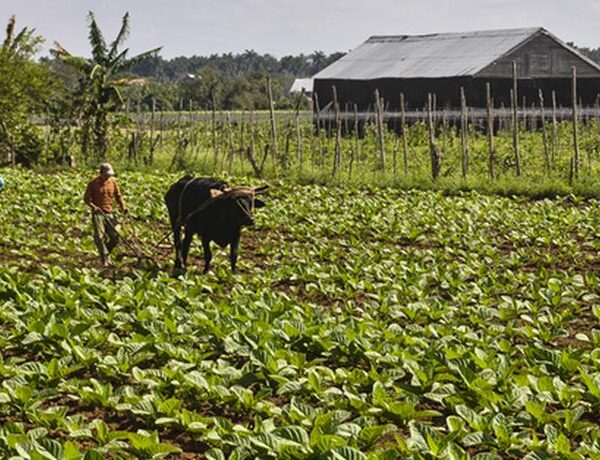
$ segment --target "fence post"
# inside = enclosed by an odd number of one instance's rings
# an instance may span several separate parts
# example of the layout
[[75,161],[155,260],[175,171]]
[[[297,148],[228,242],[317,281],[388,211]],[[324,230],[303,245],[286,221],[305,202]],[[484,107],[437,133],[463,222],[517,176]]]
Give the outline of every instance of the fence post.
[[[299,110],[300,112],[300,102],[296,106],[295,121],[296,128],[297,146],[297,153],[298,169],[301,174],[303,170],[303,160],[304,162],[303,148],[302,135]],[[304,94],[304,90],[302,90],[300,97],[301,99]]]
[[487,129],[488,153],[488,160],[489,174],[491,179],[494,180],[495,178],[495,169],[494,148],[493,105],[491,93],[491,86],[488,81],[486,84],[486,89]]
[[333,98],[333,102],[335,114],[335,127],[336,131],[335,138],[335,149],[333,165],[333,169],[332,176],[335,177],[341,163],[341,129],[340,110],[337,93],[337,90],[335,86],[332,86]]
[[349,163],[349,169],[348,173],[350,180],[352,177],[352,170],[355,156],[358,161],[360,154],[359,130],[358,111],[357,104],[354,104],[354,140],[355,144],[354,149],[351,150],[351,155]]
[[380,96],[379,90],[377,88],[374,93],[375,99],[375,106],[377,117],[377,129],[379,145],[380,153],[380,169],[385,173],[386,162],[385,159],[385,143],[383,125],[383,105]]
[[211,132],[213,151],[214,158],[213,169],[215,171],[217,170],[218,158],[218,148],[216,128],[216,100],[214,92],[214,88],[211,94],[211,103],[212,107],[211,114]]
[[155,122],[156,102],[154,96],[152,99],[151,115],[150,124],[150,149],[148,161],[152,165],[154,160],[155,140],[154,138],[155,126]]
[[405,98],[404,93],[400,93],[401,123],[401,127],[403,142],[403,158],[404,172],[406,176],[408,173],[408,152],[407,129],[406,123],[405,102]]
[[269,108],[269,112],[271,131],[271,145],[270,152],[272,157],[271,159],[275,167],[277,159],[278,154],[277,137],[277,132],[275,116],[274,103],[272,91],[272,81],[271,76],[268,76],[267,82],[268,88]]
[[546,173],[548,174],[550,170],[550,163],[548,150],[547,133],[545,116],[545,112],[543,92],[540,88],[538,92],[539,97],[541,122],[542,126],[543,143],[544,157],[544,164]]
[[467,177],[468,169],[468,160],[467,131],[467,105],[464,87],[460,87],[461,109],[460,134],[460,140],[462,155],[462,177],[465,178]]
[[429,137],[430,151],[431,157],[432,179],[435,181],[438,177],[440,172],[441,154],[438,148],[435,143],[435,129],[433,121],[432,100],[432,94],[428,92],[427,111],[428,131]]
[[516,61],[512,61],[512,68],[513,86],[511,95],[512,113],[513,142],[513,146],[515,163],[515,167],[516,175],[519,176],[521,175],[521,169],[519,151],[519,137],[518,132],[519,128],[518,123],[518,111],[517,113],[518,103],[517,65]]
[[558,154],[558,133],[557,114],[557,110],[556,93],[553,89],[552,94],[552,157],[551,155],[552,169],[555,170],[556,168],[556,161]]
[[576,179],[579,177],[579,156],[578,133],[578,129],[577,84],[577,75],[576,68],[574,65],[572,68],[572,106],[573,128],[573,142],[574,146],[573,169],[573,174]]

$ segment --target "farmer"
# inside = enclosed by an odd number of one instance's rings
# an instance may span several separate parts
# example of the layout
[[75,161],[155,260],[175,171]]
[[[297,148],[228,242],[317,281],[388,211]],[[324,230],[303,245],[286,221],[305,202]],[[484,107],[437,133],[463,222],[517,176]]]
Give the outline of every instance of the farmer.
[[109,254],[117,244],[118,240],[118,234],[116,228],[117,222],[113,214],[113,200],[116,200],[122,211],[127,215],[128,212],[118,186],[114,178],[114,171],[112,167],[109,163],[101,163],[100,168],[99,175],[90,181],[85,192],[84,199],[85,203],[89,206],[92,211],[92,219],[94,230],[94,239],[100,255],[101,262],[104,267],[110,266]]

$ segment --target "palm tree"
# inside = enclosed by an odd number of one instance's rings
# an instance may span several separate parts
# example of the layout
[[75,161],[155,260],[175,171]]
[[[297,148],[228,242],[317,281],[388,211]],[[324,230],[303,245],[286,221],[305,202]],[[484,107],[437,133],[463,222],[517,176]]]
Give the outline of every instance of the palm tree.
[[80,89],[78,93],[79,119],[82,130],[81,144],[83,157],[87,157],[91,133],[96,160],[100,158],[106,160],[107,154],[109,123],[109,114],[116,111],[122,107],[124,102],[119,89],[124,86],[139,83],[139,79],[123,78],[124,73],[136,63],[156,54],[162,48],[156,48],[129,58],[128,49],[120,50],[129,33],[129,12],[122,17],[122,25],[114,41],[108,47],[98,26],[93,13],[89,12],[88,16],[89,26],[89,39],[92,49],[92,58],[74,56],[57,42],[51,52],[56,58],[78,71],[80,75]]

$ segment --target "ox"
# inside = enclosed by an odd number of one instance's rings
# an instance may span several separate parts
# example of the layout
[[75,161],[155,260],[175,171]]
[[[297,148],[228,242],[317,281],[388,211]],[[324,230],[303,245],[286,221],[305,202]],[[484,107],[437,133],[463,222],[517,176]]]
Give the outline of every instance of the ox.
[[[174,236],[175,252],[175,271],[185,270],[190,246],[194,235],[199,235],[203,246],[205,266],[204,273],[208,272],[212,256],[210,244],[213,241],[223,248],[230,244],[230,260],[232,272],[236,273],[236,264],[242,227],[254,225],[252,214],[255,208],[260,208],[266,204],[255,196],[265,191],[269,186],[256,188],[244,187],[228,187],[225,182],[211,178],[195,178],[191,176],[185,176],[170,187],[165,196],[171,226]],[[181,230],[183,226],[185,232],[183,242],[181,238]]]

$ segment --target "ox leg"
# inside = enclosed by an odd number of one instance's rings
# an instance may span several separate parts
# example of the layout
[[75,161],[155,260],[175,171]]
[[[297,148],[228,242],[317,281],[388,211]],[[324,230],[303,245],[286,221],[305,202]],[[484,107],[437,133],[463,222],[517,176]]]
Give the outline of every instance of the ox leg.
[[175,254],[175,270],[181,270],[183,265],[181,254],[181,230],[179,227],[175,228],[174,226],[173,231],[174,238]]
[[236,264],[238,256],[238,251],[240,238],[238,237],[234,239],[231,243],[230,250],[230,261],[231,265],[232,273],[236,274]]
[[210,240],[207,238],[202,237],[202,241],[204,256],[204,269],[203,273],[205,274],[209,271],[210,265],[210,263],[212,259],[212,253],[210,247]]
[[194,232],[186,230],[185,235],[182,245],[181,252],[181,258],[183,265],[184,269],[187,268],[187,260],[191,243],[193,238]]

